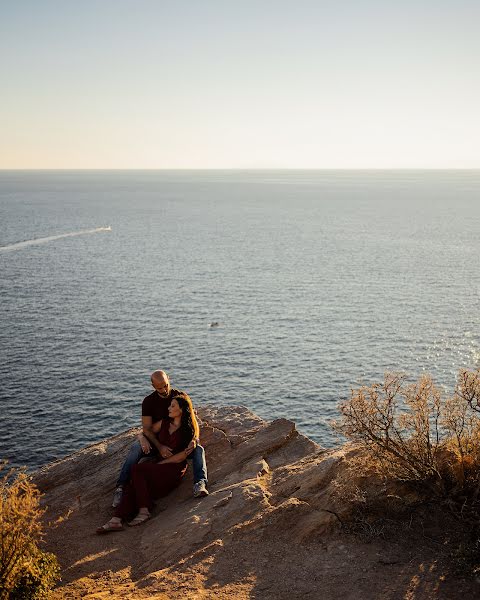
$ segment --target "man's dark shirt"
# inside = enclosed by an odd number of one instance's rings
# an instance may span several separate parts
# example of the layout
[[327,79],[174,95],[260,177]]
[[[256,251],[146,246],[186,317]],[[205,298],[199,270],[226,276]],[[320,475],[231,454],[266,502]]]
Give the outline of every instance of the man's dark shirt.
[[168,417],[168,408],[172,399],[173,398],[181,393],[178,389],[171,388],[169,395],[163,398],[155,391],[146,397],[144,399],[142,403],[142,416],[150,416],[152,419],[152,424]]

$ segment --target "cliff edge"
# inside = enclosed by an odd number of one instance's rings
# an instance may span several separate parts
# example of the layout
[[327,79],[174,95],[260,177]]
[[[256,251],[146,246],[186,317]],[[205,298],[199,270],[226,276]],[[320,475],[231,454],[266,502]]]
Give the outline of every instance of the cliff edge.
[[246,598],[269,599],[420,599],[473,597],[480,592],[480,586],[472,581],[452,580],[438,559],[436,549],[426,544],[411,546],[407,535],[392,539],[377,536],[367,542],[346,533],[338,525],[349,510],[340,493],[342,480],[352,475],[345,467],[356,451],[353,445],[327,451],[297,432],[294,422],[282,419],[267,423],[243,407],[200,408],[202,442],[207,452],[210,496],[202,499],[192,498],[191,468],[178,489],[158,502],[151,519],[145,525],[98,537],[94,530],[111,516],[110,504],[116,476],[138,429],[133,429],[88,447],[46,466],[34,474],[34,480],[44,494],[43,501],[47,509],[46,549],[56,554],[62,567],[62,581],[53,598],[73,598],[238,599]]

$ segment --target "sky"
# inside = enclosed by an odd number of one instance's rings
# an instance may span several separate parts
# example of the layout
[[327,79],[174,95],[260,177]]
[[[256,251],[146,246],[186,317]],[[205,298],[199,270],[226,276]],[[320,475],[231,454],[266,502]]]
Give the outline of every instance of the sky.
[[476,0],[293,0],[15,0],[0,0],[0,169],[271,169],[480,168],[480,2]]

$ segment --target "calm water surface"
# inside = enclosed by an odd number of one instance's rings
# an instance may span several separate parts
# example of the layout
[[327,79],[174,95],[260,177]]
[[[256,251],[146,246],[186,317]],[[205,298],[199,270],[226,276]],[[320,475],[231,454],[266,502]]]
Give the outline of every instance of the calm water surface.
[[326,446],[335,442],[328,425],[340,400],[348,397],[352,386],[381,379],[386,370],[403,370],[414,378],[428,370],[438,383],[452,389],[458,368],[480,366],[479,294],[480,290],[480,172],[324,172],[320,171],[192,172],[5,172],[0,172],[0,457],[33,468],[139,423],[141,398],[149,391],[149,372],[164,367],[175,385],[188,391],[196,404],[244,404],[268,420],[282,416],[294,420],[301,431]]

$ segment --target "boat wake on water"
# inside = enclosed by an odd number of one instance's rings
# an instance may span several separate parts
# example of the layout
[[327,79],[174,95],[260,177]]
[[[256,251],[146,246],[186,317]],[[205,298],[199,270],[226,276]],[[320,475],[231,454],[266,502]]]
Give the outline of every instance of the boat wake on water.
[[16,250],[30,246],[41,244],[65,238],[108,231],[112,230],[111,225],[106,227],[100,227],[93,229],[77,231],[56,235],[19,242],[4,246],[0,246],[0,252],[4,252]]

